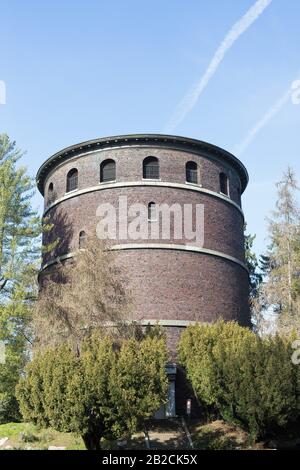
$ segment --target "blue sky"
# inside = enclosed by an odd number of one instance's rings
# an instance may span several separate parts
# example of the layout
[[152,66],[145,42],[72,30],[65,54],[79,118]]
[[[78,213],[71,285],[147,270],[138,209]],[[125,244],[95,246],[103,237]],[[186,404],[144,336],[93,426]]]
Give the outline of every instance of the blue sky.
[[[173,115],[177,105],[204,74],[216,50],[234,23],[240,19],[255,2],[254,0],[139,0],[33,1],[1,0],[0,53],[0,79],[5,82],[7,91],[6,104],[0,106],[0,132],[7,132],[27,154],[23,160],[32,176],[46,158],[61,148],[90,138],[127,133],[163,132]],[[299,45],[300,41],[300,3],[296,0],[273,0],[254,23],[241,35],[228,51],[193,108],[172,132],[178,135],[193,137],[213,143],[233,152],[248,133],[300,75]],[[276,115],[263,127],[240,157],[249,170],[250,184],[244,195],[243,204],[249,231],[257,234],[256,249],[258,253],[264,251],[266,244],[266,217],[274,207],[275,185],[287,166],[291,164],[300,180],[300,106],[288,100]],[[34,202],[41,208],[43,200],[37,195]]]

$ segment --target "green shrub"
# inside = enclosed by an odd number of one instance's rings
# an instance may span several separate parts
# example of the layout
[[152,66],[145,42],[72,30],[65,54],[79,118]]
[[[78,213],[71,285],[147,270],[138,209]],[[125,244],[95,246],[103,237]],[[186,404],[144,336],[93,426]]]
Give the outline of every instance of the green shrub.
[[223,418],[229,422],[242,424],[254,437],[265,434],[285,425],[298,418],[299,414],[299,387],[300,381],[298,368],[291,363],[291,340],[277,335],[261,338],[246,328],[241,327],[233,322],[220,321],[214,324],[197,325],[190,327],[183,333],[179,347],[180,360],[183,365],[199,399],[206,405],[212,405],[216,407]]
[[4,424],[10,422],[20,422],[22,418],[21,414],[20,414],[18,401],[14,395],[9,393],[0,393],[0,424]]
[[158,337],[148,337],[141,341],[133,340],[124,340],[121,345],[116,345],[109,337],[101,338],[94,336],[83,341],[80,356],[75,355],[66,345],[36,356],[26,369],[26,377],[21,380],[17,390],[17,394],[24,419],[33,422],[41,427],[50,427],[63,432],[74,432],[81,435],[87,448],[92,449],[100,449],[100,438],[107,436],[118,437],[125,433],[133,433],[144,420],[154,414],[166,397],[167,383],[165,368],[167,357],[165,341]]

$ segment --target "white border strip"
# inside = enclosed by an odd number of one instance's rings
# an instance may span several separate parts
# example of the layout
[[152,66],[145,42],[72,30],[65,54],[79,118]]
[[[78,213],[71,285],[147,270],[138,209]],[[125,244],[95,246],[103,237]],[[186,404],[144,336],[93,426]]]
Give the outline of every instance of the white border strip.
[[135,244],[128,243],[122,244],[112,246],[110,250],[118,250],[141,249],[155,249],[176,250],[194,252],[210,255],[223,258],[238,264],[244,268],[248,271],[247,267],[243,262],[236,258],[221,252],[205,248],[194,246],[178,244],[149,243],[145,243]]
[[[175,250],[193,252],[210,255],[228,260],[239,265],[243,268],[248,272],[247,266],[243,262],[236,258],[221,252],[205,248],[201,248],[196,246],[184,245],[180,244],[148,243],[138,243],[136,244],[126,243],[124,244],[113,245],[109,250],[125,250],[148,249],[152,249]],[[43,265],[41,268],[41,272],[52,265],[75,256],[76,252],[70,252],[70,253],[60,256],[56,258],[52,261]]]
[[211,196],[216,197],[234,206],[241,214],[244,219],[243,211],[240,206],[235,202],[227,196],[202,187],[198,185],[190,183],[177,183],[157,181],[147,181],[143,180],[145,181],[127,182],[100,183],[96,186],[86,188],[79,190],[75,190],[58,199],[51,204],[46,208],[44,212],[44,217],[50,209],[64,201],[74,197],[80,196],[80,195],[101,190],[118,188],[151,186],[149,187],[162,187],[189,190],[211,195]]

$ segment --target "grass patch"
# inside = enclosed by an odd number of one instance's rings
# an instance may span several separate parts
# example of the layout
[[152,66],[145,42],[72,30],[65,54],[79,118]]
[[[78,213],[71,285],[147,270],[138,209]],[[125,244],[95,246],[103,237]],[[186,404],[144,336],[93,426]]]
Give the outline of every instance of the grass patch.
[[49,446],[64,447],[68,450],[84,450],[85,447],[81,437],[71,433],[61,433],[53,429],[40,429],[35,425],[28,423],[8,423],[6,424],[0,425],[0,439],[8,437],[8,440],[1,449],[5,449],[5,447],[9,447],[11,449],[17,449],[24,450],[29,448],[33,450],[47,450]]
[[[5,450],[5,447],[9,446],[9,449],[18,450],[47,450],[49,446],[64,447],[68,450],[85,450],[85,447],[81,437],[71,433],[61,433],[51,428],[45,429],[41,429],[30,423],[10,423],[6,424],[0,425],[0,439],[7,437],[10,438],[0,450]],[[143,433],[137,433],[127,442],[125,449],[141,449],[145,448],[145,445]],[[110,441],[103,439],[102,442],[102,448],[106,450],[119,449],[118,445],[116,441]]]

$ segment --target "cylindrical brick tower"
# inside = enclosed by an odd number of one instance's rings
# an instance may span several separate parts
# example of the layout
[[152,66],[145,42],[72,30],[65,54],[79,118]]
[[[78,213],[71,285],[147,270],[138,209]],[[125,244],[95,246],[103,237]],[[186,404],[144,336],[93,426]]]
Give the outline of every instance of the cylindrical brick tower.
[[[54,268],[57,260],[63,260],[71,257],[85,237],[95,233],[99,218],[99,206],[106,208],[115,207],[117,224],[116,238],[112,243],[112,248],[117,251],[117,263],[126,273],[133,302],[132,318],[144,324],[159,322],[167,331],[170,349],[174,352],[182,328],[195,321],[213,321],[220,318],[237,320],[241,325],[250,325],[250,318],[248,300],[248,273],[245,265],[244,242],[244,218],[241,206],[241,195],[247,186],[248,174],[242,163],[230,153],[216,146],[194,139],[165,135],[143,134],[117,136],[93,140],[71,146],[50,157],[40,168],[37,175],[38,188],[45,199],[45,213],[54,227],[50,234],[53,240],[59,237],[61,241],[53,254],[44,255],[41,275]],[[160,206],[170,211],[170,231],[163,235],[132,237],[128,225],[135,212],[130,212],[134,204],[142,204],[147,210],[147,222],[150,233],[155,224],[161,224]],[[194,216],[197,206],[202,217],[202,236],[194,240],[183,227],[181,238],[175,235],[175,226],[179,224],[172,209],[180,210],[184,220],[185,208],[190,206]],[[200,226],[192,217],[192,227],[195,233]],[[124,216],[125,205],[128,211],[128,221]]]

